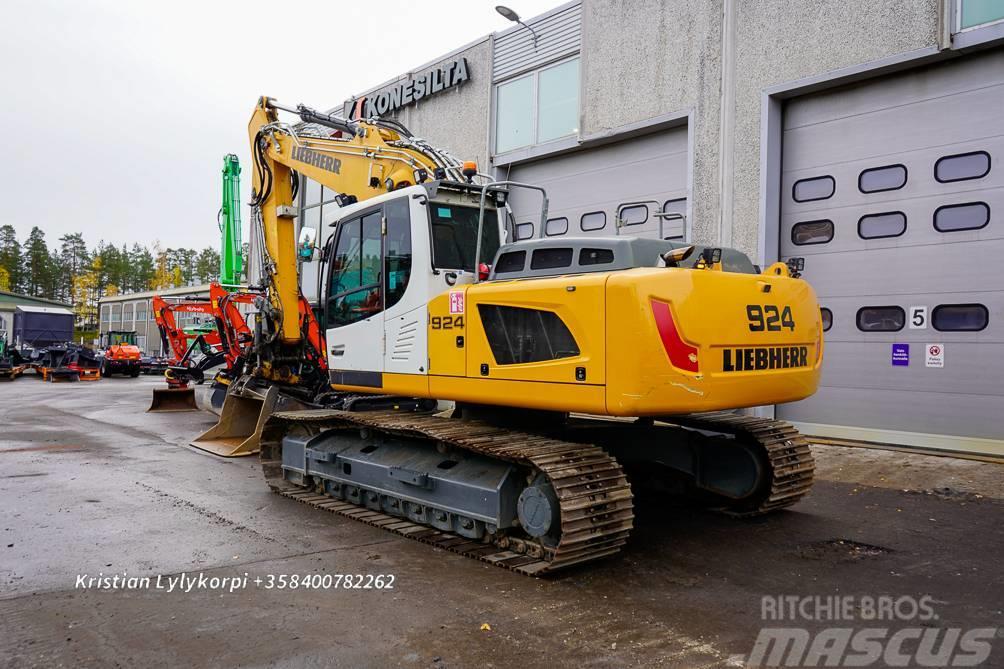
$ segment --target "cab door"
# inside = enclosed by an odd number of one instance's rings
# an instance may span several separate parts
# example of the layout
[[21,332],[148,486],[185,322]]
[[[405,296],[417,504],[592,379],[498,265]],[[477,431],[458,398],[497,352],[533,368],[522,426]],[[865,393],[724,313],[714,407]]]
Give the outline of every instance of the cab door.
[[325,308],[326,338],[328,349],[328,364],[336,384],[380,387],[383,368],[385,343],[384,318],[382,208],[378,207],[341,222],[338,226],[327,286]]

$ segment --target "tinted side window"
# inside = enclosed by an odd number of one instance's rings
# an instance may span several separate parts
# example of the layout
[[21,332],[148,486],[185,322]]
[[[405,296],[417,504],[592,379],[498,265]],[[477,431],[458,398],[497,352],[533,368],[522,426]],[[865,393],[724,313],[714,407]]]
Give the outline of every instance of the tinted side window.
[[859,174],[858,184],[860,192],[867,193],[895,190],[903,187],[907,181],[907,168],[901,164],[867,169]]
[[835,191],[835,179],[831,176],[826,176],[816,177],[797,181],[793,186],[792,197],[797,202],[803,202],[827,199],[833,195]]
[[980,331],[987,327],[989,319],[988,309],[983,304],[958,304],[954,305],[937,305],[932,312],[932,326],[939,331]]
[[989,223],[990,209],[986,203],[979,202],[944,206],[938,208],[934,214],[934,227],[941,232],[946,232],[977,229],[984,227]]
[[501,255],[496,265],[495,270],[495,274],[508,273],[522,271],[525,265],[526,251],[515,251],[505,253]]
[[907,223],[905,214],[901,212],[889,212],[885,213],[867,215],[860,218],[858,224],[858,232],[860,237],[864,239],[872,239],[894,237],[900,236],[906,231]]
[[602,212],[592,212],[583,215],[580,220],[580,226],[583,231],[591,231],[603,229],[606,223],[606,214]]
[[935,179],[941,183],[981,178],[988,174],[991,168],[991,162],[990,155],[983,151],[974,152],[942,157],[935,164]]
[[905,312],[900,306],[871,306],[861,308],[857,313],[857,326],[859,330],[867,332],[900,331],[905,325]]
[[578,346],[568,328],[554,312],[518,307],[478,304],[478,309],[493,356],[497,364],[504,365],[552,360],[580,355]]
[[608,264],[614,262],[614,252],[610,249],[604,249],[582,248],[579,255],[579,265],[589,265]]
[[568,229],[568,219],[564,217],[560,217],[558,218],[548,219],[545,228],[545,234],[548,236],[559,236],[567,233]]
[[390,308],[401,299],[409,283],[412,261],[411,229],[408,199],[401,198],[387,203],[384,208],[387,226],[387,232],[385,240],[384,273],[386,279],[385,308]]
[[531,260],[531,269],[547,269],[569,267],[572,261],[573,251],[571,248],[543,248],[534,251]]
[[818,220],[816,221],[808,221],[796,223],[792,228],[791,235],[792,242],[796,245],[802,245],[823,244],[832,240],[834,233],[834,226],[831,220]]

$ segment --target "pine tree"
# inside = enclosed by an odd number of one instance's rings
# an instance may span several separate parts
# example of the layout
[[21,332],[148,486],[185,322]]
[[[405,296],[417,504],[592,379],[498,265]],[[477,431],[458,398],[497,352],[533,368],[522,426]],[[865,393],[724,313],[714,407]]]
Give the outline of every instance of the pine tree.
[[60,299],[75,304],[74,279],[87,268],[90,263],[90,259],[86,244],[81,233],[72,233],[60,237],[61,245],[58,258],[58,278],[57,293]]
[[52,286],[51,275],[53,270],[49,253],[44,234],[38,227],[34,225],[24,246],[25,258],[24,277],[23,286],[27,295],[39,297],[52,297],[45,292]]
[[220,257],[218,252],[212,248],[207,247],[200,252],[197,257],[195,263],[195,271],[197,282],[201,284],[208,283],[219,280],[220,262]]
[[8,290],[12,292],[21,292],[22,268],[21,245],[18,241],[15,229],[10,225],[2,225],[0,229],[0,265],[5,271],[8,277]]

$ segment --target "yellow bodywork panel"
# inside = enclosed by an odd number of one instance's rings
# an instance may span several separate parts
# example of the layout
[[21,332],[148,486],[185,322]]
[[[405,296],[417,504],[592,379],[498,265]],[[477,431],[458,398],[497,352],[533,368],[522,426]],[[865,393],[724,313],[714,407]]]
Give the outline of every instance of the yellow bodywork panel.
[[[607,413],[620,416],[656,415],[728,409],[794,401],[810,396],[818,386],[822,348],[822,325],[815,293],[807,282],[776,275],[750,275],[707,270],[648,268],[611,273],[608,283],[606,323],[608,364]],[[663,336],[657,316],[659,309],[670,314],[677,337]],[[680,348],[680,358],[674,362],[669,351]]]
[[[460,286],[429,302],[429,398],[620,416],[653,416],[737,408],[793,401],[810,396],[818,386],[822,357],[822,327],[816,295],[807,282],[772,272],[755,275],[708,270],[665,268],[643,268],[613,272],[494,282]],[[552,312],[560,318],[574,339],[579,353],[541,362],[500,364],[493,354],[481,313],[481,306],[515,307]],[[403,386],[385,375],[384,392],[404,392]]]

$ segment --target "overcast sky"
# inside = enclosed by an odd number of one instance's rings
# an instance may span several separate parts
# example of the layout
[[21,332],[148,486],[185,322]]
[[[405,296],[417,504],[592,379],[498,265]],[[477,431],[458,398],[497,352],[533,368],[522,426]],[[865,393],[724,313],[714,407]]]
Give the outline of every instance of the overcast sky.
[[[493,10],[497,0],[384,0],[380,2],[314,1],[131,0],[4,0],[4,33],[0,45],[1,120],[4,130],[0,182],[3,203],[0,224],[13,224],[22,240],[34,224],[44,230],[51,248],[65,232],[82,232],[90,247],[101,239],[118,244],[159,240],[165,246],[218,247],[216,214],[220,204],[220,174],[224,153],[237,152],[243,168],[242,199],[249,198],[247,122],[259,94],[325,109],[488,33],[512,26]],[[560,4],[563,0],[509,0],[509,5],[527,19]]]

